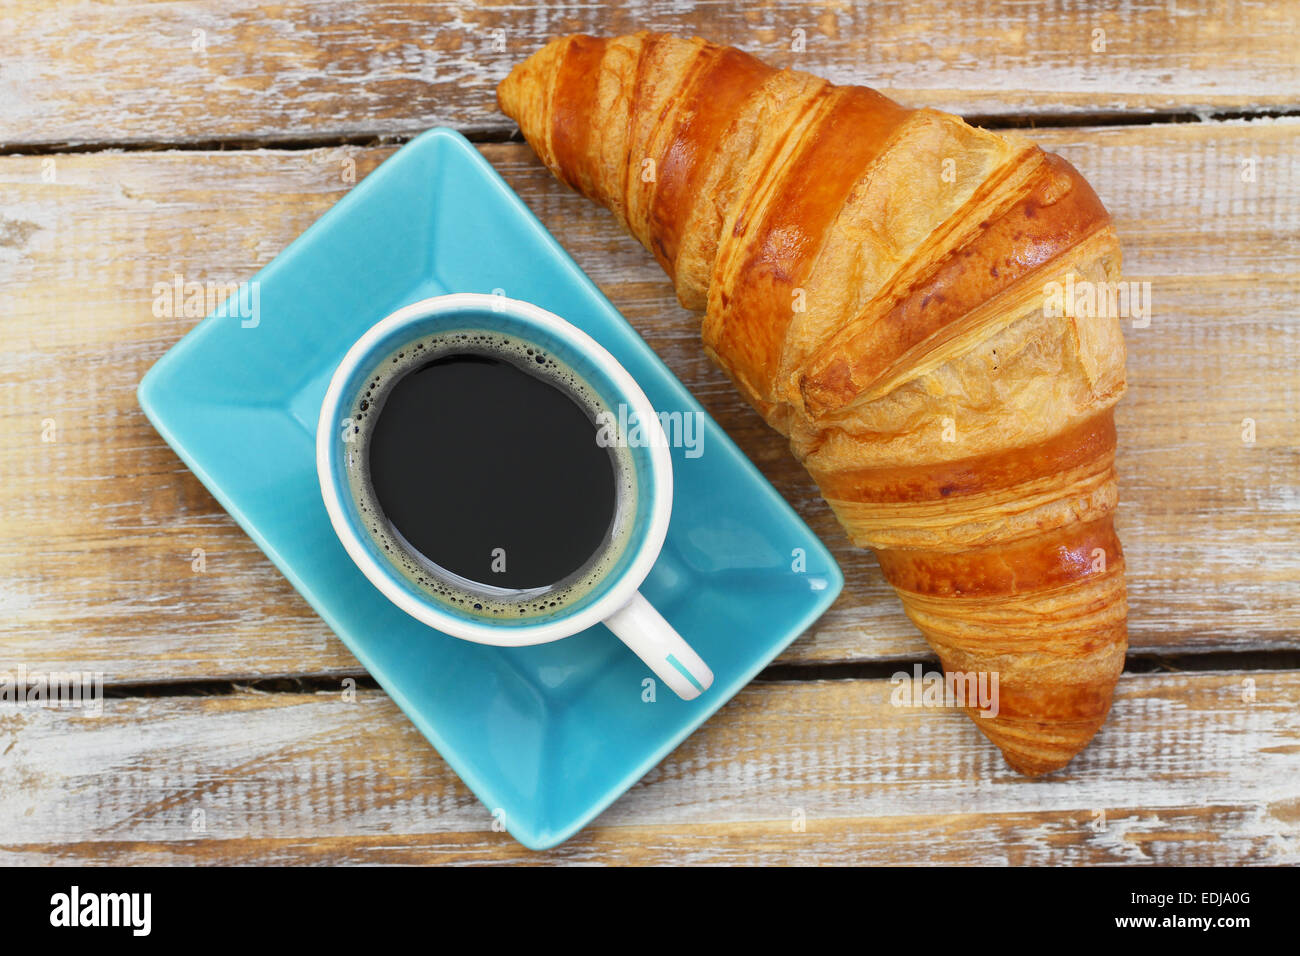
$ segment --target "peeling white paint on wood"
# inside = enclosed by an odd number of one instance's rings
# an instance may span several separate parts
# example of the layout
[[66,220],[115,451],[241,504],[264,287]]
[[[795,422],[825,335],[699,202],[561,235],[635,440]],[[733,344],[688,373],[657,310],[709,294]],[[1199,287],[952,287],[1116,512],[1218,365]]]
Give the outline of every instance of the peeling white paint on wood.
[[764,0],[741,4],[643,1],[615,4],[433,0],[378,0],[360,7],[351,0],[298,0],[273,6],[250,0],[158,4],[40,3],[0,0],[0,142],[175,142],[270,137],[412,134],[437,124],[488,132],[514,128],[495,108],[494,87],[513,65],[555,34],[580,32],[615,35],[645,28],[707,38],[745,49],[775,64],[817,72],[837,82],[871,85],[912,106],[927,105],[980,117],[1146,110],[1185,112],[1293,107],[1300,95],[1300,64],[1294,55],[1300,4],[1181,0],[1176,4],[1127,0],[1096,5],[1067,2],[966,4],[956,0],[882,0],[866,4]]

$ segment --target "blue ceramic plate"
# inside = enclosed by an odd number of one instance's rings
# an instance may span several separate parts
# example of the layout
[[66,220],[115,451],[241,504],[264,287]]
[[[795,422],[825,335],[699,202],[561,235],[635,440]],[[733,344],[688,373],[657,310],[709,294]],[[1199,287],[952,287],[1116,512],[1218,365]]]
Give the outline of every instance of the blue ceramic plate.
[[[349,648],[472,790],[522,844],[537,850],[557,845],[590,821],[732,697],[830,605],[842,587],[842,574],[827,550],[473,147],[453,130],[435,129],[416,138],[366,178],[256,276],[258,312],[213,313],[151,368],[139,387],[139,402],[158,431]],[[315,470],[314,437],[318,410],[335,365],[365,329],[404,304],[452,291],[494,292],[534,302],[584,329],[623,363],[659,410],[699,411],[704,424],[701,454],[674,447],[675,501],[665,547],[641,592],[707,660],[717,677],[711,690],[687,703],[662,686],[650,703],[641,690],[650,672],[601,625],[550,645],[511,649],[467,643],[432,630],[391,605],[356,568],[334,535],[322,501]]]

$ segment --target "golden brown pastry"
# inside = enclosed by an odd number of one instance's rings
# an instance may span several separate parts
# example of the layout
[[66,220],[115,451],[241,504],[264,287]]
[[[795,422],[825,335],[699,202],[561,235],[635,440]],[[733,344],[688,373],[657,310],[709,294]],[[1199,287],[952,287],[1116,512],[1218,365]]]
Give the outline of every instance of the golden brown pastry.
[[855,543],[874,549],[882,570],[948,672],[998,674],[998,716],[972,718],[1018,771],[1034,775],[1062,768],[1104,722],[1126,649],[1124,562],[1111,521],[1116,503],[1113,408],[1125,389],[1123,341],[1117,318],[1060,315],[1046,306],[1048,283],[1118,281],[1121,254],[1107,212],[1073,166],[1017,135],[985,132],[941,111],[906,109],[868,88],[836,86],[807,73],[773,69],[737,49],[646,32],[612,39],[572,36],[555,39],[515,68],[497,90],[500,105],[558,179],[609,208],[671,275],[683,306],[703,311],[704,347],[764,418],[786,437]]

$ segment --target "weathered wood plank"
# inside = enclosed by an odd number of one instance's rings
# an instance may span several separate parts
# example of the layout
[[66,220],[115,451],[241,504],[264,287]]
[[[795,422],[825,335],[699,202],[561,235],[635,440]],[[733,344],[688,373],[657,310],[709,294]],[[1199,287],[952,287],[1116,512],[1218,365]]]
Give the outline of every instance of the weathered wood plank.
[[888,680],[752,684],[573,841],[547,854],[531,854],[491,827],[492,819],[383,693],[363,691],[352,702],[326,693],[108,700],[102,717],[78,716],[69,711],[27,709],[0,714],[0,863],[466,863],[499,860],[538,862],[731,863],[1300,863],[1300,671],[1242,674],[1152,675],[1122,677],[1112,717],[1097,740],[1064,773],[1031,782],[1017,776],[960,712],[894,707]]
[[211,840],[180,839],[169,842],[94,841],[0,847],[0,861],[7,865],[209,865],[234,866],[355,865],[463,865],[513,863],[521,865],[833,865],[837,866],[1104,865],[1279,865],[1296,859],[1286,840],[1259,827],[1261,812],[1255,807],[1185,807],[1154,810],[1118,810],[1107,815],[1105,832],[1090,811],[847,818],[811,821],[802,833],[786,820],[737,824],[599,827],[584,831],[558,849],[538,854],[526,849],[504,834],[480,831],[464,832]]
[[[347,159],[362,177],[391,151],[343,147],[321,150],[123,154],[0,158],[0,641],[0,665],[101,670],[113,681],[356,671],[355,661],[154,433],[135,405],[134,388],[146,368],[194,324],[193,317],[154,318],[151,287],[180,273],[190,280],[238,281],[265,264],[347,190],[338,173]],[[1120,409],[1121,529],[1128,557],[1133,647],[1171,651],[1295,647],[1300,643],[1300,558],[1294,551],[1300,517],[1296,355],[1300,353],[1300,321],[1295,312],[1300,185],[1293,158],[1300,143],[1300,121],[1041,130],[1040,141],[1065,153],[1088,175],[1113,211],[1125,243],[1129,278],[1150,281],[1155,308],[1149,329],[1128,328],[1131,392]],[[659,268],[604,212],[556,185],[523,144],[499,144],[482,149],[581,264],[832,548],[849,578],[844,595],[816,628],[785,655],[784,661],[899,660],[928,654],[869,555],[852,549],[779,439],[738,398],[697,346],[697,319],[679,308]],[[1241,442],[1241,421],[1257,421],[1257,442]],[[193,548],[205,549],[206,574],[191,571]],[[1242,159],[1255,159],[1256,181],[1241,182]],[[45,420],[54,421],[56,442],[41,441]]]
[[297,0],[273,5],[254,0],[138,4],[66,2],[54,5],[2,0],[0,18],[0,143],[140,143],[411,134],[439,124],[483,132],[511,130],[512,124],[495,110],[494,87],[513,64],[557,33],[585,32],[612,35],[648,28],[731,43],[777,63],[883,89],[909,105],[929,105],[978,116],[1149,111],[1179,112],[1291,108],[1300,102],[1300,64],[1293,44],[1300,20],[1297,0],[1260,4],[1221,0],[1112,0],[1096,4],[887,0],[865,4],[764,0],[746,2],[582,4],[519,0],[382,0],[360,5],[350,0]]

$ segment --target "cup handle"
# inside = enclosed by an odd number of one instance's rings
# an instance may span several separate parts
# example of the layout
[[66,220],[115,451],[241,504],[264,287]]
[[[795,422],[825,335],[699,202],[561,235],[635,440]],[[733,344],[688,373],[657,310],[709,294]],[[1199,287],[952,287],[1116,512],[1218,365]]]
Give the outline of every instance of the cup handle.
[[700,657],[646,599],[638,591],[627,604],[604,621],[607,627],[625,644],[665,683],[683,700],[692,700],[709,688],[713,681],[713,673]]

